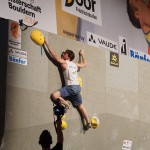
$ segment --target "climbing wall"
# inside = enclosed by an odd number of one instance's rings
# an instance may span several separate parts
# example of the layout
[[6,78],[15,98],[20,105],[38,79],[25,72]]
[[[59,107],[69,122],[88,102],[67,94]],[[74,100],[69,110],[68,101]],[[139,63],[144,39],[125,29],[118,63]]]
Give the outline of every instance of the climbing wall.
[[[149,137],[150,139],[150,109],[149,99],[150,95],[149,91],[150,81],[150,64],[145,62],[130,58],[123,55],[119,55],[119,67],[110,66],[110,52],[102,49],[93,47],[88,45],[43,31],[41,31],[51,46],[59,55],[67,49],[72,49],[75,53],[76,57],[74,61],[78,61],[79,57],[78,53],[80,49],[84,49],[88,64],[88,67],[84,68],[79,71],[79,75],[82,79],[83,84],[82,89],[83,103],[86,108],[90,118],[94,115],[100,119],[100,124],[98,128],[89,130],[85,132],[83,131],[80,117],[76,109],[72,107],[66,115],[67,128],[63,130],[64,136],[64,150],[89,150],[93,149],[98,150],[125,150],[129,149],[136,150],[148,150],[150,146]],[[27,52],[27,67],[19,64],[8,62],[7,67],[7,80],[5,126],[5,132],[1,147],[2,150],[18,150],[22,149],[27,150],[41,150],[38,140],[40,133],[45,129],[50,130],[53,137],[53,146],[56,142],[56,135],[53,123],[53,105],[49,98],[50,94],[58,89],[62,86],[61,76],[58,67],[53,64],[53,62],[48,59],[43,50],[30,39],[30,33],[34,28],[22,32],[22,50]]]

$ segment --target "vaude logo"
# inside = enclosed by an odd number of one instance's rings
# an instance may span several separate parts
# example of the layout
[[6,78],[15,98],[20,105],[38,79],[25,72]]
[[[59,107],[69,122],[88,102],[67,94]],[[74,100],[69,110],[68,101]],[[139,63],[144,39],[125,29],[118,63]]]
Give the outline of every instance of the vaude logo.
[[11,55],[19,57],[26,58],[27,60],[27,52],[15,49],[11,48],[10,47],[8,52],[10,56]]
[[83,7],[83,6],[88,10],[92,10],[90,11],[95,12],[95,7],[96,1],[94,0],[66,0],[65,6],[70,7],[75,3],[79,6]]
[[117,42],[115,42],[101,36],[88,32],[87,33],[87,43],[90,45],[98,47],[104,48],[111,51],[118,53],[118,46]]
[[117,51],[117,44],[109,41],[103,38],[98,38],[100,48],[101,47],[103,47],[108,49]]
[[95,43],[96,45],[96,40],[94,38],[92,34],[90,35],[92,36],[90,36],[88,41],[91,42]]

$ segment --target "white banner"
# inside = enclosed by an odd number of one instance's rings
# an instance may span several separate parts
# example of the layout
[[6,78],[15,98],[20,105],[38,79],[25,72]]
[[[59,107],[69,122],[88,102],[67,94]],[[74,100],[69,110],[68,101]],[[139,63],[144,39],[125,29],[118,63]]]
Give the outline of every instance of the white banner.
[[139,51],[132,48],[129,48],[129,56],[133,58],[140,59],[138,60],[143,60],[149,62],[150,62],[150,55],[142,52],[143,51]]
[[62,0],[62,9],[67,12],[79,17],[80,18],[81,18],[88,21],[98,25],[102,26],[101,11],[101,9],[100,0],[69,0],[71,1],[66,0]]
[[27,52],[19,50],[13,48],[9,48],[8,55],[8,61],[13,63],[17,63],[18,64],[27,66]]
[[132,145],[132,141],[126,140],[124,140],[123,143],[122,150],[131,150]]
[[56,21],[55,4],[55,0],[44,0],[44,2],[40,0],[0,0],[0,17],[12,20],[18,22],[22,19],[24,24],[32,26],[37,20],[38,24],[34,27],[50,32],[57,33],[56,25]]
[[9,32],[8,45],[13,48],[20,49],[21,49],[21,30],[18,23],[14,21],[9,20],[9,30],[8,28]]
[[108,39],[99,35],[89,32],[87,32],[87,44],[100,48],[105,48],[103,49],[109,50],[113,52],[118,53],[118,43]]

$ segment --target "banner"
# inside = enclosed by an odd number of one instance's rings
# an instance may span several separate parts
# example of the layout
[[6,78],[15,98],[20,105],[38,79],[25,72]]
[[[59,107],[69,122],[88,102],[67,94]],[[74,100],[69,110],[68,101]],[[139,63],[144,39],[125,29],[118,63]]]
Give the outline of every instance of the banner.
[[118,46],[117,42],[111,41],[111,40],[106,38],[93,33],[87,32],[87,43],[90,45],[95,46],[100,48],[100,47],[114,52],[118,53]]
[[[32,25],[36,20],[39,23],[34,27],[44,30],[76,40],[88,44],[114,52],[119,54],[130,55],[129,48],[132,47],[132,48],[142,52],[142,53],[150,55],[150,0],[141,0],[137,1],[133,0],[126,0],[122,1],[118,0],[58,0],[44,0],[44,2],[40,0],[0,0],[1,4],[0,13],[0,17],[16,21],[17,22],[21,19],[23,19],[23,22],[28,25]],[[92,36],[97,40],[95,44],[92,40]]]
[[134,58],[148,62],[150,62],[150,55],[134,49],[133,48],[129,48],[129,56],[133,58]]
[[8,53],[8,61],[14,63],[27,66],[27,52],[15,49],[11,48],[9,48]]
[[17,49],[21,49],[21,30],[18,23],[14,21],[9,20],[9,27],[8,31],[9,29],[8,43],[9,47],[16,48]]
[[57,33],[56,25],[55,0],[44,0],[44,2],[40,0],[0,0],[0,17],[18,22],[22,19],[24,24],[25,24],[29,26],[33,25],[37,20],[38,24],[34,27],[50,32],[55,33]]
[[101,26],[102,25],[101,16],[101,9],[100,0],[69,0],[71,1],[66,0],[62,0],[62,10],[72,14],[81,18],[88,21]]
[[[126,0],[122,1],[118,0],[99,0],[101,1],[95,0],[57,0],[56,6],[57,28],[58,34],[69,38],[95,46],[100,48],[104,48],[110,51],[116,52],[119,54],[130,56],[129,48],[131,47],[137,50],[143,52],[141,53],[150,55],[150,0],[141,0],[137,1],[133,0]],[[110,43],[117,46],[114,48],[110,48]],[[94,19],[94,16],[97,16],[99,20]],[[137,13],[134,13],[136,9]],[[92,17],[92,13],[94,14]],[[93,40],[92,38],[93,35]]]

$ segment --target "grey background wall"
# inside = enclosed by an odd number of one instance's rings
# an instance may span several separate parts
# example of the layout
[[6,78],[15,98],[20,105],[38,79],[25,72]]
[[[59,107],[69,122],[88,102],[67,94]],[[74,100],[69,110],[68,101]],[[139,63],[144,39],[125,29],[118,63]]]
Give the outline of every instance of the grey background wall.
[[[119,68],[110,66],[109,59],[110,55],[109,51],[97,48],[59,36],[42,31],[49,43],[56,51],[59,54],[67,48],[72,49],[76,55],[75,61],[78,61],[79,56],[78,53],[80,49],[84,49],[88,62],[88,66],[79,72],[79,76],[81,76],[83,83],[82,91],[83,101],[90,118],[94,115],[98,116],[100,120],[100,126],[96,129],[91,129],[85,133],[83,132],[79,114],[73,107],[68,112],[65,119],[68,125],[68,126],[64,131],[64,150],[88,150],[92,149],[101,150],[118,150],[122,149],[123,140],[132,140],[132,150],[149,150],[150,144],[150,114],[149,110],[150,106],[149,99],[150,95],[149,91],[150,81],[150,64],[142,61],[140,61],[120,54]],[[56,144],[56,135],[53,123],[53,105],[49,98],[50,94],[61,87],[61,81],[58,69],[46,56],[44,52],[41,56],[41,48],[32,42],[30,38],[30,33],[34,28],[22,32],[22,50],[27,51],[28,66],[24,66],[8,62],[7,79],[6,113],[5,118],[5,132],[1,147],[2,150],[39,150],[42,148],[38,144],[38,139],[41,132],[45,129],[50,130],[53,136],[53,144]]]

